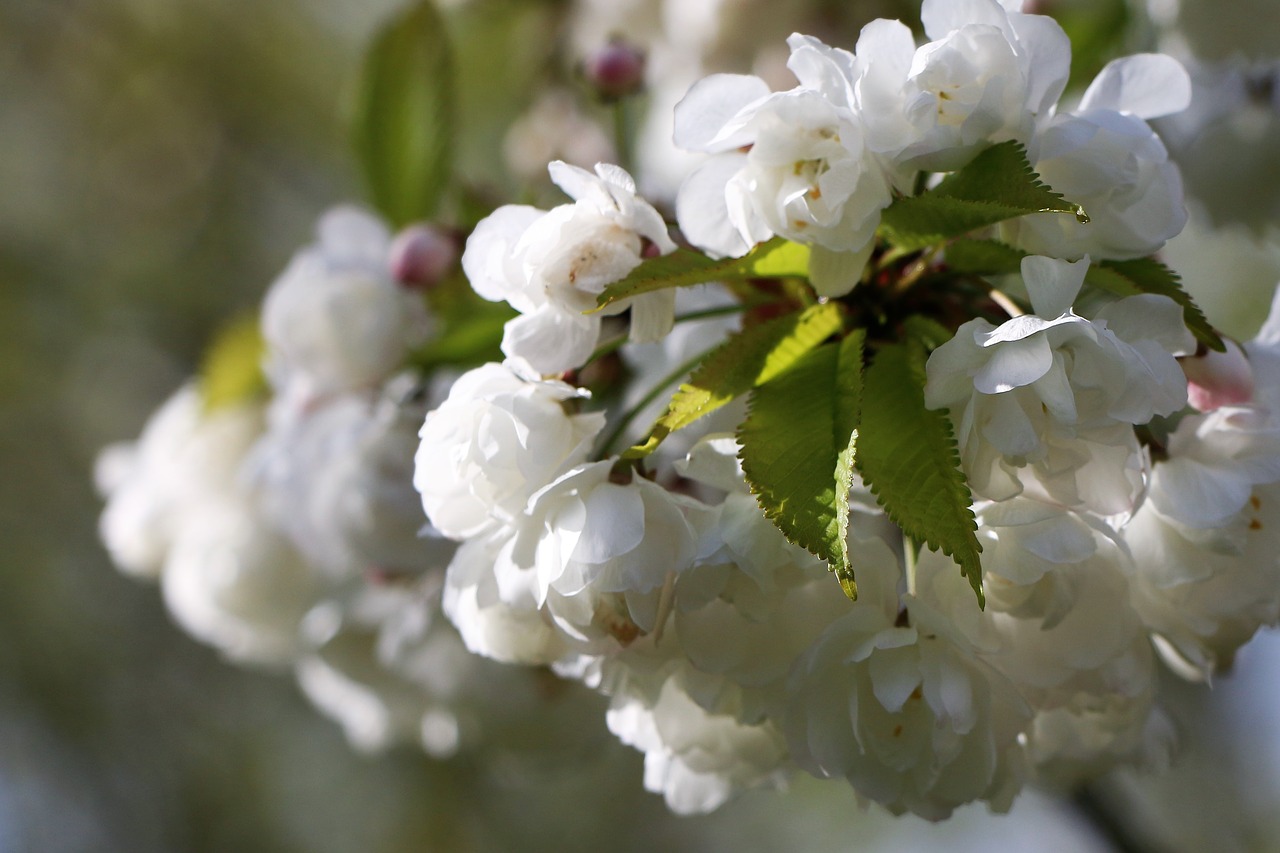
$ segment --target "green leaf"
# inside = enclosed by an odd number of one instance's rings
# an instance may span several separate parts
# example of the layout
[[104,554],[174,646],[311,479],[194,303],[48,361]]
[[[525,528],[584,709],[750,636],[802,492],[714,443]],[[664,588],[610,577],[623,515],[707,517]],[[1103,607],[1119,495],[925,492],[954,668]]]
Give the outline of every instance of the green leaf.
[[827,561],[850,596],[857,596],[847,547],[848,501],[861,400],[863,331],[859,329],[839,344],[830,343],[807,352],[789,368],[754,390],[748,416],[738,431],[744,474],[765,513],[789,539]]
[[924,348],[919,340],[909,338],[904,342],[880,347],[866,371],[857,460],[858,470],[889,516],[909,536],[953,557],[976,593],[980,606],[985,606],[980,559],[981,546],[976,537],[976,523],[970,507],[972,498],[960,466],[949,417],[944,411],[926,409],[924,401]]
[[707,357],[674,394],[665,413],[655,422],[645,440],[624,453],[624,458],[642,458],[653,452],[667,435],[692,423],[752,389],[769,381],[841,328],[842,318],[838,304],[830,301],[753,326],[731,336]]
[[428,292],[431,312],[438,324],[437,330],[427,342],[410,356],[409,363],[423,373],[441,366],[467,368],[503,358],[500,349],[505,323],[518,314],[505,302],[489,302],[478,296],[463,277],[453,278]]
[[1042,183],[1027,159],[1024,147],[1019,143],[1011,141],[991,146],[974,158],[969,164],[945,178],[938,186],[919,195],[896,199],[882,214],[881,227],[891,244],[901,249],[912,250],[926,247],[1011,218],[1038,212],[1080,213],[1077,207]]
[[266,396],[268,386],[262,367],[265,345],[256,314],[234,319],[220,330],[204,354],[198,372],[200,393],[206,413],[256,400]]
[[982,276],[989,275],[1019,274],[1022,260],[1028,253],[1002,242],[991,239],[959,239],[949,244],[945,251],[945,257],[948,268],[955,272]]
[[625,278],[607,287],[598,297],[597,308],[603,308],[615,302],[650,292],[711,282],[763,278],[808,277],[809,247],[777,238],[757,246],[744,257],[714,260],[696,251],[683,249],[642,262]]
[[444,22],[432,0],[422,0],[379,32],[364,62],[354,119],[354,142],[375,207],[397,227],[433,216],[450,180],[455,119],[453,58]]
[[1085,279],[1086,283],[1121,297],[1144,293],[1158,294],[1169,297],[1182,306],[1185,323],[1198,340],[1210,348],[1220,352],[1225,352],[1225,344],[1212,325],[1183,288],[1178,274],[1154,258],[1150,257],[1124,261],[1104,261],[1090,266]]

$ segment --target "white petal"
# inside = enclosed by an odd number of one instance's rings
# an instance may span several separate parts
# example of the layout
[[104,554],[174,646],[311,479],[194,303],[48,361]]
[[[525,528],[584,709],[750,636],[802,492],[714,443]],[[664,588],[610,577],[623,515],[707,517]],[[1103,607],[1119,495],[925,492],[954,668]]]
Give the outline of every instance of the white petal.
[[980,392],[986,394],[997,394],[1030,384],[1043,376],[1052,367],[1053,355],[1049,342],[1045,336],[1034,336],[1017,341],[1006,342],[994,350],[991,358],[974,377],[974,386]]
[[731,222],[726,199],[726,186],[731,178],[748,165],[746,154],[731,153],[714,156],[688,176],[681,188],[676,201],[677,220],[684,235],[691,243],[716,257],[741,257],[751,248]]
[[554,305],[548,304],[535,313],[520,316],[508,321],[504,329],[502,350],[507,356],[525,359],[540,374],[553,374],[581,366],[591,354],[599,337],[600,320],[598,316],[585,316],[566,311]]
[[523,282],[514,280],[519,274],[510,269],[512,249],[520,240],[525,231],[545,213],[540,209],[524,205],[506,205],[499,208],[479,223],[467,241],[461,262],[464,272],[477,294],[490,301],[504,301],[523,286]]
[[1058,318],[1070,309],[1082,286],[1090,262],[1088,256],[1078,261],[1070,262],[1042,256],[1028,256],[1022,260],[1021,270],[1035,313],[1045,319]]
[[750,136],[742,132],[718,139],[727,124],[745,108],[770,94],[769,86],[760,78],[748,75],[726,74],[714,74],[697,81],[675,108],[673,140],[676,146],[687,150],[715,152],[729,150],[750,143]]
[[635,297],[631,302],[630,328],[629,333],[630,340],[635,343],[654,343],[663,340],[674,326],[675,304],[676,289],[669,289]]
[[1155,118],[1183,111],[1191,104],[1191,83],[1185,68],[1176,60],[1164,54],[1138,54],[1111,61],[1098,75],[1087,89],[1079,107],[1081,112],[1098,109],[1126,112],[1145,119]]
[[818,294],[825,297],[837,297],[849,293],[858,283],[872,251],[874,241],[869,240],[862,248],[855,251],[838,252],[816,245],[811,248],[809,272],[812,285]]
[[923,0],[921,18],[927,37],[933,40],[942,39],[951,32],[967,25],[982,24],[1003,28],[1007,25],[1008,13],[994,0]]

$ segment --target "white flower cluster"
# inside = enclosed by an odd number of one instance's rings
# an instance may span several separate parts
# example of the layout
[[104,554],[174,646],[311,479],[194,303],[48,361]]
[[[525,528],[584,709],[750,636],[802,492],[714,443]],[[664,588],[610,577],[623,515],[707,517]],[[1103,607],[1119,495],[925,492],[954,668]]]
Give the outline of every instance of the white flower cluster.
[[792,35],[789,66],[800,85],[774,94],[760,77],[715,74],[696,84],[676,109],[676,144],[713,155],[686,180],[676,204],[681,228],[692,242],[715,256],[738,256],[774,234],[813,246],[812,282],[820,295],[839,296],[853,288],[869,255],[881,212],[919,169],[952,171],[991,143],[1015,139],[1027,147],[1033,166],[1050,185],[1089,211],[1090,223],[1051,214],[1033,214],[1006,225],[1005,238],[1030,252],[1066,258],[1132,258],[1153,253],[1185,225],[1179,174],[1145,120],[1185,109],[1191,94],[1186,73],[1177,62],[1159,55],[1139,55],[1111,63],[1099,74],[1074,112],[1055,111],[1070,66],[1070,43],[1051,18],[1019,12],[1020,0],[924,0],[922,16],[930,42],[916,48],[910,31],[898,21],[878,20],[864,27],[854,53],[826,46],[812,37]]
[[319,243],[301,251],[267,293],[261,323],[272,398],[210,408],[195,383],[185,386],[154,414],[137,442],[108,449],[99,461],[99,482],[108,499],[100,530],[112,556],[123,571],[159,579],[169,611],[182,628],[238,663],[292,668],[313,703],[342,723],[353,745],[374,751],[399,741],[419,742],[432,755],[447,756],[488,729],[513,723],[520,708],[538,697],[534,675],[511,677],[500,668],[467,653],[457,633],[441,614],[442,571],[456,548],[449,540],[419,535],[425,523],[411,478],[418,428],[428,407],[414,378],[401,372],[412,345],[422,342],[430,326],[422,295],[393,280],[391,236],[377,219],[354,208],[339,208],[322,218]]
[[[620,166],[550,164],[551,179],[573,200],[552,209],[502,205],[473,228],[460,263],[476,295],[511,307],[496,360],[457,375],[401,373],[432,327],[423,298],[389,273],[390,237],[379,223],[350,210],[334,213],[268,294],[262,318],[272,401],[204,412],[193,387],[163,407],[136,446],[104,456],[104,539],[123,569],[160,577],[171,609],[187,629],[237,659],[292,664],[305,690],[364,747],[412,737],[437,756],[457,748],[496,676],[460,652],[553,670],[609,697],[608,728],[645,755],[645,785],[681,814],[711,811],[745,788],[783,784],[794,771],[846,779],[858,796],[935,821],[976,800],[1003,811],[1026,784],[1068,785],[1117,763],[1158,764],[1171,748],[1170,727],[1156,704],[1157,658],[1195,679],[1220,671],[1259,628],[1280,621],[1280,408],[1280,302],[1256,341],[1206,355],[1184,321],[1188,308],[1165,295],[1101,296],[1085,279],[1159,250],[1186,222],[1180,177],[1147,120],[1183,109],[1191,92],[1185,71],[1171,58],[1145,54],[1109,63],[1072,110],[1058,110],[1071,62],[1067,36],[1050,18],[1022,13],[1018,0],[924,0],[924,45],[897,21],[872,21],[850,53],[798,34],[788,41],[796,87],[776,93],[758,76],[716,74],[697,82],[674,111],[676,144],[704,155],[674,203],[682,237],[711,258],[740,257],[775,236],[808,246],[811,289],[794,301],[857,311],[866,266],[883,246],[882,211],[1001,142],[1020,142],[1040,179],[1088,212],[1088,219],[1040,211],[984,231],[1023,259],[994,296],[970,300],[924,365],[923,404],[952,424],[977,526],[985,610],[951,559],[906,536],[882,508],[871,470],[848,491],[847,545],[860,594],[848,601],[820,559],[787,539],[751,493],[733,434],[684,430],[680,454],[614,456],[632,418],[688,372],[687,358],[729,334],[725,311],[750,312],[749,282],[685,297],[696,318],[674,334],[676,289],[630,290],[599,313],[599,296],[646,261],[677,250],[667,224]],[[866,324],[868,371],[889,339],[887,313]],[[917,257],[945,277],[946,245]],[[522,694],[504,689],[493,713],[513,714]],[[601,331],[627,325],[632,345],[610,361],[620,341]]]

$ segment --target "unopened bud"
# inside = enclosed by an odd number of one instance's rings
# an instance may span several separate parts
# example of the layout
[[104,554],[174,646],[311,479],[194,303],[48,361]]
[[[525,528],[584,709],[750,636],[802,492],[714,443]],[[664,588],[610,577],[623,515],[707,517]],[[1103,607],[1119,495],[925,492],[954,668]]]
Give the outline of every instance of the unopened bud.
[[616,37],[582,61],[582,72],[589,85],[605,100],[616,100],[639,92],[643,86],[646,61],[645,53],[639,48]]
[[1181,359],[1180,363],[1188,380],[1188,401],[1191,406],[1200,412],[1209,412],[1222,406],[1246,403],[1252,401],[1254,390],[1254,382],[1252,370],[1247,358],[1238,345],[1228,339],[1226,352],[1209,351],[1202,355]]
[[401,284],[410,288],[430,288],[441,282],[448,274],[458,260],[458,246],[454,237],[442,229],[428,225],[411,225],[402,230],[393,240],[390,251],[390,269],[392,277]]

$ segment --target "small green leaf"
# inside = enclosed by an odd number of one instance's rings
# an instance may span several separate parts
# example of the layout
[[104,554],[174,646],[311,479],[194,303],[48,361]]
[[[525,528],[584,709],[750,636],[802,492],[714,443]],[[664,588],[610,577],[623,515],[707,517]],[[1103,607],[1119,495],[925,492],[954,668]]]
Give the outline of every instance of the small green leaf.
[[262,367],[265,345],[256,314],[233,320],[221,329],[205,352],[198,371],[200,391],[205,411],[210,412],[259,399],[266,395],[268,387]]
[[625,458],[641,458],[653,452],[667,435],[690,424],[776,376],[839,329],[843,320],[838,305],[832,302],[812,306],[802,312],[793,313],[748,328],[731,336],[708,356],[673,396],[666,411],[654,424],[645,440],[624,453]]
[[980,557],[981,546],[976,537],[976,524],[971,508],[972,498],[961,469],[950,422],[946,413],[924,407],[924,348],[920,341],[910,337],[904,342],[880,347],[865,374],[857,460],[857,468],[890,517],[907,535],[945,552],[957,562],[976,593],[980,606],[984,606]]
[[379,32],[366,58],[361,77],[354,122],[354,142],[375,206],[396,227],[431,217],[437,210],[451,175],[455,114],[453,56],[443,20],[432,0],[422,0]]
[[711,282],[763,278],[807,277],[810,248],[779,237],[759,245],[742,258],[711,259],[696,250],[679,249],[667,255],[644,261],[625,278],[607,287],[598,297],[597,308],[603,308],[615,302],[650,292]]
[[989,239],[959,239],[949,244],[945,251],[945,259],[948,267],[955,272],[982,276],[989,275],[1020,274],[1021,260],[1026,256],[1026,252],[997,240]]
[[1144,293],[1165,295],[1183,307],[1184,322],[1197,339],[1210,348],[1220,352],[1225,352],[1225,344],[1212,325],[1183,288],[1178,274],[1154,258],[1149,257],[1124,261],[1103,261],[1098,264],[1091,265],[1086,275],[1086,283],[1121,297]]
[[828,562],[848,594],[856,595],[847,547],[848,499],[861,398],[861,367],[864,332],[860,329],[839,344],[830,343],[807,352],[789,368],[753,391],[748,417],[739,429],[740,455],[746,477],[763,510],[789,539]]
[[991,146],[974,158],[969,164],[945,178],[938,186],[919,195],[899,198],[883,211],[881,226],[890,243],[901,249],[912,250],[926,247],[1011,218],[1038,212],[1079,213],[1078,208],[1042,183],[1027,159],[1024,147],[1019,143],[1011,141]]

